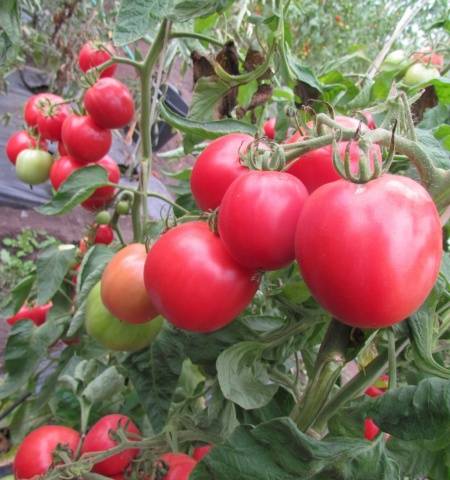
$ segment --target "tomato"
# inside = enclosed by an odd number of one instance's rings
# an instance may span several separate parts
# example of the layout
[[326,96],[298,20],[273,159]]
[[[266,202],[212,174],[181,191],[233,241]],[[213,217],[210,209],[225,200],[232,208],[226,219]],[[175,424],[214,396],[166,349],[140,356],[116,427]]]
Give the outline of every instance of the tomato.
[[46,320],[47,315],[52,306],[51,302],[44,305],[38,305],[34,307],[30,307],[25,305],[21,307],[19,311],[14,315],[6,319],[6,320],[9,325],[13,325],[21,320],[28,319],[32,321],[37,326],[42,325]]
[[263,127],[264,133],[268,138],[272,140],[275,139],[275,132],[276,118],[271,118],[264,122]]
[[159,238],[148,253],[144,270],[144,280],[147,291],[154,306],[165,318],[177,327],[197,332],[210,332],[223,327],[233,321],[251,301],[258,287],[259,276],[236,263],[228,253],[219,238],[212,233],[205,222],[198,221],[182,224],[168,231]]
[[70,450],[72,454],[76,452],[80,439],[79,433],[72,429],[64,426],[50,425],[45,425],[34,430],[26,436],[18,448],[14,461],[13,469],[15,478],[23,480],[32,478],[46,474],[53,462],[53,453],[59,444]]
[[[127,433],[140,435],[140,431],[137,427],[127,416],[119,414],[111,414],[101,418],[99,421],[92,426],[86,435],[81,450],[82,455],[92,452],[101,452],[113,448],[118,442],[111,437],[111,432],[116,432],[120,427]],[[94,465],[91,471],[103,475],[113,475],[122,473],[139,453],[139,449],[128,449],[120,453],[112,456]]]
[[[34,149],[37,145],[37,140],[30,135],[26,130],[22,130],[14,133],[10,136],[7,142],[6,147],[6,153],[11,163],[15,165],[17,157],[19,153],[26,149]],[[39,148],[43,150],[47,150],[48,148],[46,140],[40,140],[39,144]]]
[[381,395],[384,393],[383,390],[380,389],[374,386],[370,386],[365,390],[365,394],[371,397],[377,398],[376,397]]
[[100,292],[100,281],[91,291],[88,296],[85,315],[86,329],[88,334],[104,347],[116,351],[135,351],[140,350],[148,346],[156,336],[161,328],[164,320],[160,317],[154,319],[150,322],[136,325],[121,321],[112,315],[107,309],[102,302]]
[[432,79],[439,78],[440,74],[437,69],[432,67],[428,67],[420,62],[413,65],[406,71],[403,81],[406,85],[411,86],[419,85],[420,84],[431,81]]
[[89,247],[88,246],[88,239],[89,238],[85,237],[81,239],[79,243],[79,250],[82,255],[86,253]]
[[442,235],[438,213],[432,199],[424,188],[411,178],[387,174],[365,184],[356,184],[341,180],[320,187],[308,198],[300,215],[296,236],[296,255],[304,280],[317,301],[334,316],[348,325],[361,328],[377,328],[389,326],[403,320],[419,308],[433,287],[439,271],[442,254]]
[[[335,169],[333,165],[332,150],[332,146],[330,145],[306,153],[297,158],[286,171],[300,179],[310,194],[322,185],[341,179],[339,174]],[[367,131],[367,126],[359,121],[348,117],[343,117],[337,116],[335,120],[345,128],[355,128],[361,123],[361,131]],[[352,171],[358,171],[358,163],[360,156],[360,149],[356,142],[352,142],[350,148],[350,160]],[[373,163],[374,158],[381,158],[381,151],[378,145],[374,144],[371,149],[371,159]],[[348,142],[339,142],[339,154],[343,160],[345,153]],[[298,142],[301,138],[298,132],[288,140],[288,143]]]
[[99,225],[96,230],[94,240],[94,244],[103,244],[108,245],[113,242],[114,237],[114,233],[112,228],[108,225]]
[[98,212],[95,217],[95,223],[99,224],[100,225],[107,225],[111,223],[112,218],[110,214],[107,210],[103,210]]
[[[91,196],[81,204],[86,210],[96,210],[104,207],[108,205],[116,193],[116,189],[112,186],[98,187]],[[115,161],[110,156],[106,156],[96,163],[107,171],[108,175],[108,181],[114,183],[119,183],[121,174],[120,175],[120,170]]]
[[421,52],[417,52],[412,55],[412,60],[421,62],[428,66],[432,66],[438,69],[442,69],[444,65],[444,59],[442,55],[431,51],[423,51]]
[[60,156],[67,156],[68,154],[66,149],[62,141],[58,142],[58,152]]
[[32,185],[35,185],[43,183],[48,180],[50,171],[52,164],[52,156],[46,151],[35,149],[25,149],[20,152],[16,160],[16,174],[19,179],[25,183]]
[[90,116],[82,116],[70,115],[64,122],[62,128],[62,139],[68,153],[75,158],[80,163],[85,164],[98,161],[107,154],[111,146],[112,140],[112,136],[110,130],[104,129],[96,125]]
[[199,446],[194,449],[192,456],[197,462],[201,461],[205,456],[209,454],[209,453],[213,447],[212,445],[202,445],[204,446]]
[[156,464],[156,478],[163,480],[188,480],[190,474],[196,466],[197,461],[185,454],[181,453],[166,453],[160,457]]
[[405,52],[402,50],[395,50],[387,55],[384,61],[384,64],[391,67],[396,66],[401,66],[406,64],[406,60],[407,60]]
[[[113,51],[112,47],[106,43],[107,51],[96,47],[92,42],[88,42],[84,44],[79,53],[78,61],[80,69],[84,72],[86,72],[90,69],[98,66],[104,63],[109,60],[112,56],[107,52],[109,51]],[[109,77],[113,76],[118,65],[114,64],[101,72],[100,77]]]
[[91,87],[87,91],[84,97],[84,103],[86,110],[98,126],[107,129],[114,129],[123,127],[130,123],[133,119],[135,110],[134,105],[134,101],[131,93],[126,85],[113,78],[103,78],[98,81]]
[[210,142],[197,159],[192,170],[191,183],[191,188],[193,196],[198,206],[203,210],[212,210],[218,207],[226,191],[233,181],[240,175],[248,171],[248,169],[240,163],[240,153],[245,153],[246,147],[255,139],[249,135],[236,133],[223,136]]
[[58,190],[61,184],[75,171],[83,167],[84,165],[78,163],[73,157],[69,156],[62,156],[53,163],[50,172],[50,181],[54,189]]
[[66,104],[58,104],[64,101],[60,96],[48,102],[44,102],[40,110],[40,112],[37,118],[37,124],[38,130],[42,138],[54,141],[61,141],[61,132],[63,123],[70,114],[70,110]]
[[366,418],[364,422],[364,438],[369,441],[373,441],[380,431],[379,427],[375,424],[371,418]]
[[118,202],[116,206],[116,210],[117,214],[122,215],[126,215],[129,213],[130,209],[130,205],[128,201],[123,200],[119,202]]
[[293,176],[287,173],[273,171],[251,171],[238,177],[231,185],[225,194],[220,206],[218,226],[221,240],[232,257],[240,264],[250,269],[257,270],[275,270],[286,266],[295,259],[295,233],[300,213],[308,194],[302,182]]
[[375,120],[371,112],[367,111],[363,111],[362,113],[364,116],[366,120],[366,125],[367,123],[368,128],[372,130],[377,128]]
[[114,255],[104,271],[101,280],[101,294],[102,300],[107,309],[116,317],[125,322],[136,324],[147,322],[155,318],[158,314],[147,293],[144,283],[144,266],[147,255],[145,245],[136,243],[127,246]]
[[24,119],[28,126],[33,127],[38,127],[38,119],[41,114],[41,108],[50,102],[55,101],[62,101],[63,99],[56,95],[49,93],[42,93],[31,96],[26,102],[24,106]]

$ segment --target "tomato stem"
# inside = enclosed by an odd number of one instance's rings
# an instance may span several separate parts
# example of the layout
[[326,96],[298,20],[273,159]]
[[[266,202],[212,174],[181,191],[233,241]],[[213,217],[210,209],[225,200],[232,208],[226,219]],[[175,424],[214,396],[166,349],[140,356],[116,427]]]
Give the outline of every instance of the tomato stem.
[[222,47],[224,46],[224,43],[219,40],[209,36],[193,32],[173,32],[169,35],[171,39],[184,38],[189,38],[194,39],[205,42],[210,43],[217,46]]
[[394,332],[391,327],[387,329],[388,343],[388,354],[389,376],[389,390],[396,388],[397,384],[397,368],[396,355],[395,340],[395,336]]

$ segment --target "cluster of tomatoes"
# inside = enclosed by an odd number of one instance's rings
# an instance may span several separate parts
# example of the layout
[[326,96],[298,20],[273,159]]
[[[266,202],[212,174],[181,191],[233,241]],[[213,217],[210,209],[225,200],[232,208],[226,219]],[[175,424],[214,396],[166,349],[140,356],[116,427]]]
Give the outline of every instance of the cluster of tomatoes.
[[[62,462],[58,461],[57,454],[58,449],[73,459],[90,454],[103,452],[115,447],[119,443],[118,434],[119,429],[130,440],[139,440],[140,432],[137,426],[127,416],[119,414],[111,414],[103,417],[94,424],[83,438],[77,431],[65,426],[53,425],[45,425],[34,430],[27,435],[19,447],[15,458],[13,468],[16,480],[26,480],[36,478],[47,473],[49,469]],[[189,475],[196,465],[210,450],[212,446],[204,445],[194,449],[192,457],[182,453],[166,453],[155,462],[156,480],[188,480]],[[139,453],[138,448],[129,448],[94,464],[91,472],[116,480],[124,480],[127,471]]]

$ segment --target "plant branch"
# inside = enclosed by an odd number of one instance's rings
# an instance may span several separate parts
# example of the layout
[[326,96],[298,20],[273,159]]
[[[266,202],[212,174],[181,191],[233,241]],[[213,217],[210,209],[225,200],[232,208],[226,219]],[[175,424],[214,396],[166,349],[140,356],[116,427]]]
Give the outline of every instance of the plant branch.
[[189,38],[210,43],[218,46],[223,47],[223,42],[211,37],[193,32],[173,32],[169,35],[171,39],[184,38]]

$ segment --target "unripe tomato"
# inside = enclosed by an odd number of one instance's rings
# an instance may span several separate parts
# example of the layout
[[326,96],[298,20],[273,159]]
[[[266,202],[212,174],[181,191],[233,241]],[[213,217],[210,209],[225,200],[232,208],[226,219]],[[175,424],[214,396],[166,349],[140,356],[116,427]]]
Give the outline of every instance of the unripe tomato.
[[364,438],[369,441],[373,441],[376,437],[380,431],[380,428],[375,424],[371,418],[366,418],[364,422]]
[[440,77],[440,73],[437,69],[432,67],[428,67],[420,62],[413,65],[407,70],[405,75],[403,78],[404,83],[409,86],[413,86],[421,84]]
[[26,102],[24,106],[24,119],[28,126],[33,127],[38,127],[38,119],[41,114],[41,108],[48,103],[58,101],[62,101],[62,98],[56,95],[49,93],[42,93],[31,96]]
[[128,201],[121,200],[123,201],[118,202],[116,206],[116,212],[120,215],[126,215],[129,213],[130,209],[130,205]]
[[42,325],[46,320],[48,312],[52,307],[52,301],[44,305],[39,305],[31,307],[25,305],[21,307],[19,311],[14,315],[6,319],[7,323],[12,326],[16,323],[21,320],[29,319],[37,326]]
[[20,152],[16,160],[16,174],[19,179],[25,183],[32,185],[42,184],[48,180],[50,171],[52,164],[52,157],[48,152],[35,149],[25,149]]
[[103,210],[103,211],[98,212],[95,217],[95,223],[99,224],[100,225],[108,225],[111,221],[111,215],[107,210]]
[[99,225],[96,230],[94,239],[94,243],[97,244],[103,244],[108,245],[113,242],[114,237],[114,233],[112,228],[108,225]]
[[[85,72],[104,63],[109,60],[111,56],[108,52],[113,50],[112,46],[106,43],[107,51],[96,47],[92,42],[88,42],[84,44],[79,53],[78,61],[80,69]],[[109,77],[113,76],[118,65],[114,64],[101,72],[100,77]]]
[[237,262],[247,268],[254,270],[275,270],[286,266],[295,259],[295,233],[299,217],[308,193],[301,181],[287,173],[272,171],[251,171],[238,177],[230,186],[224,196],[220,206],[218,227],[221,240],[229,253]]
[[264,122],[263,127],[264,133],[268,138],[272,140],[275,139],[275,134],[276,118],[271,118]]
[[223,136],[210,142],[197,159],[192,170],[191,183],[191,188],[193,196],[198,206],[203,210],[212,210],[218,207],[226,191],[233,181],[240,175],[248,171],[248,169],[240,163],[240,153],[245,153],[246,148],[255,139],[249,135],[236,133]]
[[400,322],[417,310],[422,304],[432,289],[439,271],[442,254],[442,234],[438,212],[428,192],[419,184],[408,177],[386,174],[365,184],[356,184],[341,180],[320,187],[308,198],[300,215],[296,236],[296,256],[304,279],[312,294],[321,305],[343,323],[360,328],[381,328]]
[[18,449],[14,461],[13,470],[16,479],[24,480],[33,478],[46,474],[53,463],[53,453],[59,445],[68,449],[74,454],[77,450],[80,439],[79,433],[72,429],[64,426],[50,425],[45,425],[34,430],[25,437]]
[[177,327],[196,332],[209,332],[219,329],[232,322],[246,307],[251,301],[259,285],[259,278],[253,271],[248,270],[236,263],[226,250],[219,238],[212,233],[205,222],[197,221],[182,224],[168,231],[159,238],[148,253],[144,271],[144,280],[147,291],[154,306],[165,318]]
[[[14,133],[10,136],[7,142],[6,147],[6,153],[11,163],[15,165],[17,157],[19,153],[26,149],[34,149],[37,145],[37,140],[30,135],[26,130],[22,130]],[[43,139],[39,141],[39,149],[46,151],[48,149],[47,142]]]
[[94,120],[89,116],[82,116],[70,115],[64,122],[62,128],[62,139],[68,153],[75,158],[80,163],[87,164],[93,162],[97,162],[108,153],[112,142],[112,136],[110,130],[104,129],[95,124]]
[[62,125],[71,112],[66,104],[57,105],[64,101],[60,96],[48,102],[44,103],[37,118],[37,124],[38,130],[42,138],[54,141],[61,141],[61,135]]
[[389,66],[400,66],[406,63],[407,58],[405,52],[402,50],[395,50],[387,55],[383,63]]
[[148,346],[158,334],[162,326],[163,322],[162,317],[156,318],[149,322],[136,325],[121,321],[112,315],[102,303],[100,292],[100,281],[90,292],[87,299],[85,318],[87,333],[95,339],[99,343],[106,348],[116,351],[138,351]]
[[[102,418],[90,428],[84,439],[81,451],[82,455],[92,452],[101,452],[112,448],[117,445],[117,441],[111,438],[111,432],[116,432],[120,428],[127,433],[140,435],[140,431],[137,427],[127,416],[119,414],[110,414]],[[122,473],[139,453],[139,449],[128,449],[93,465],[92,471],[102,475],[113,475]]]
[[113,78],[102,78],[86,91],[84,98],[84,104],[87,111],[95,123],[100,127],[108,129],[114,129],[124,127],[132,121],[134,116],[134,101],[131,93],[126,85]]
[[[116,190],[113,186],[98,187],[91,196],[81,204],[86,210],[95,210],[106,207],[115,195]],[[114,183],[119,183],[121,174],[120,175],[120,170],[115,161],[110,156],[106,156],[95,164],[105,169],[108,175],[108,181]]]
[[196,466],[197,461],[185,454],[181,453],[166,453],[160,457],[156,464],[156,478],[160,478],[162,480],[188,480],[190,474]]
[[212,445],[204,445],[202,446],[196,447],[193,452],[192,457],[198,462],[202,460],[205,456],[209,454],[209,453],[213,447]]
[[104,271],[101,280],[101,294],[102,300],[107,309],[116,317],[125,322],[136,324],[148,322],[157,316],[158,314],[147,293],[144,283],[144,266],[147,255],[145,245],[136,243],[127,246],[114,255]]
[[62,156],[54,162],[51,168],[50,173],[50,181],[54,189],[58,190],[61,184],[75,171],[83,167],[84,165],[78,163],[73,157],[69,156]]

